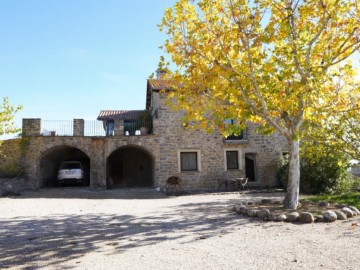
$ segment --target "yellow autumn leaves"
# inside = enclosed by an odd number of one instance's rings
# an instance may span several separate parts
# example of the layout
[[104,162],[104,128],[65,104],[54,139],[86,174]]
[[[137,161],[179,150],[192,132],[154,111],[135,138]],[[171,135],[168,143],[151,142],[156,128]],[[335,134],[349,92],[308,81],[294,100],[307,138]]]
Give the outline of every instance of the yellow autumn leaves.
[[351,63],[345,63],[359,47],[359,12],[355,0],[342,1],[338,0],[276,1],[264,0],[253,1],[237,0],[208,0],[196,1],[180,0],[171,8],[166,10],[160,29],[168,35],[168,39],[165,43],[164,49],[176,67],[173,73],[178,88],[175,94],[178,99],[178,109],[191,108],[188,117],[201,122],[201,127],[205,127],[204,120],[219,125],[219,119],[230,117],[243,121],[255,121],[272,127],[288,137],[300,136],[305,133],[307,125],[303,125],[303,121],[315,123],[327,118],[337,110],[344,110],[354,104],[350,101],[354,96],[347,93],[359,90],[352,88],[357,78]]

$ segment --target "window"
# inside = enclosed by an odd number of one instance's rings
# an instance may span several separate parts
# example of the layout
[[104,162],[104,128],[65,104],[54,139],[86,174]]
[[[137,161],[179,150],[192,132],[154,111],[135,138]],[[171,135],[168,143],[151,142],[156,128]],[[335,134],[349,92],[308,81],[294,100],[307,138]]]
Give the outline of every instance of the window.
[[[232,134],[226,137],[225,140],[226,141],[230,141],[245,140],[245,130],[244,130],[238,135]],[[225,119],[225,125],[231,128],[230,126],[233,126],[234,130],[237,125],[238,125],[238,121],[237,120],[229,119]]]
[[198,169],[198,152],[181,152],[180,155],[181,171],[197,171]]
[[239,169],[238,155],[238,151],[226,151],[226,160],[227,170],[234,169]]

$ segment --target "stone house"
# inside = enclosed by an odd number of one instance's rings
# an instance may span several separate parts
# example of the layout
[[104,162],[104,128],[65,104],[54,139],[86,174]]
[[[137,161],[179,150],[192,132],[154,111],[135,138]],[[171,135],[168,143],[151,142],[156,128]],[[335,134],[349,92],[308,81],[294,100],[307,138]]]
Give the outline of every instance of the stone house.
[[73,119],[70,135],[52,134],[48,137],[43,131],[41,119],[23,119],[23,138],[6,141],[2,147],[4,154],[0,159],[0,179],[5,164],[11,163],[17,165],[21,164],[24,176],[23,183],[26,188],[36,188],[55,185],[57,171],[62,161],[69,160],[77,160],[83,163],[90,186],[94,188],[129,187],[164,187],[168,177],[175,175],[181,177],[184,190],[194,190],[199,189],[212,190],[217,188],[217,180],[222,179],[225,175],[237,177],[248,177],[250,186],[272,187],[277,185],[275,173],[278,158],[287,151],[286,142],[283,137],[278,134],[267,136],[256,133],[254,124],[248,122],[247,129],[239,136],[230,136],[224,139],[219,131],[209,134],[200,130],[191,130],[185,129],[180,121],[183,112],[170,110],[166,103],[166,92],[160,91],[167,88],[166,80],[150,78],[147,82],[145,110],[129,111],[101,111],[98,118],[99,122],[107,131],[107,136],[87,135],[87,126],[86,121],[79,119]]

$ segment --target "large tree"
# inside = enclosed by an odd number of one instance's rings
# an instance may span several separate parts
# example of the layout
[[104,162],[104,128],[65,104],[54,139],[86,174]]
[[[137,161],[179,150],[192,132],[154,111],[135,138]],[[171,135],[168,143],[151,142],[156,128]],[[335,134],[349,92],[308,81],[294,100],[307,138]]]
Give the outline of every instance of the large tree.
[[[19,129],[15,127],[14,122],[14,117],[17,111],[21,109],[21,106],[14,106],[10,104],[7,97],[4,97],[3,100],[2,104],[0,104],[0,136],[5,134],[9,134],[14,133],[19,131]],[[1,144],[1,139],[0,141],[0,146]]]
[[[178,108],[186,110],[186,119],[211,131],[216,125],[226,135],[244,127],[245,121],[254,121],[264,131],[270,132],[277,131],[287,138],[290,160],[287,192],[285,199],[285,208],[297,209],[299,192],[299,141],[307,134],[308,130],[320,125],[320,120],[329,119],[338,112],[346,112],[355,100],[357,109],[359,88],[351,61],[351,57],[360,47],[359,8],[355,0],[201,0],[178,0],[172,8],[166,9],[160,28],[168,37],[163,47],[175,66],[171,77],[177,89],[172,93],[176,97]],[[229,118],[238,120],[237,125],[223,126],[223,120]]]
[[[311,145],[315,145],[321,147],[326,147],[332,149],[333,155],[341,155],[345,154],[349,159],[360,160],[360,114],[356,107],[343,112],[339,112],[338,114],[331,118],[331,121],[327,121],[323,120],[321,125],[309,132],[305,141],[306,146]],[[357,100],[357,103],[360,98],[360,96]]]

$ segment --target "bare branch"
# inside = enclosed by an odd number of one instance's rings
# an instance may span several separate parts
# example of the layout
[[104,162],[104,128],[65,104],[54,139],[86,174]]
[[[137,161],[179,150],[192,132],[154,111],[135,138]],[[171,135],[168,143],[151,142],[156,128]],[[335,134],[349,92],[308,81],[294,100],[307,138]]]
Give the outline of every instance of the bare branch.
[[292,14],[288,16],[288,21],[287,19],[290,29],[291,33],[290,38],[291,36],[291,42],[293,49],[293,55],[296,67],[299,73],[302,78],[302,80],[305,80],[307,76],[306,75],[304,71],[301,67],[300,62],[298,56],[298,50],[296,42],[297,38],[297,34],[296,34],[295,30],[294,13],[293,15],[294,10],[292,8]]
[[323,22],[321,27],[310,42],[308,47],[306,57],[306,62],[307,70],[309,73],[310,61],[310,57],[312,49],[313,46],[323,32],[326,28],[327,25],[331,19],[331,17],[329,14],[325,19],[325,17],[327,13],[326,9],[324,8],[323,18]]

